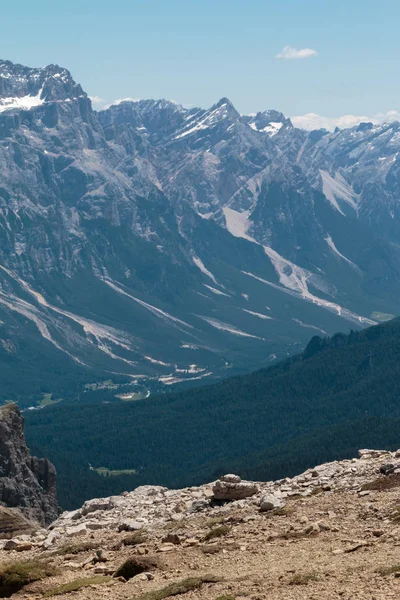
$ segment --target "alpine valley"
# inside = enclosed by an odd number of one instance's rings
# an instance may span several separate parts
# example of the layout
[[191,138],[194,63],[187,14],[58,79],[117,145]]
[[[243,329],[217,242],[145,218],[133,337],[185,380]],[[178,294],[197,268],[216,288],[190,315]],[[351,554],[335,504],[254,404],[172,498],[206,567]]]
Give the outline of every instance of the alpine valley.
[[122,101],[100,112],[93,111],[90,99],[66,69],[51,65],[37,70],[0,60],[0,367],[2,400],[15,399],[23,406],[82,396],[107,385],[130,399],[173,384],[201,383],[262,367],[301,350],[312,336],[363,328],[397,314],[400,290],[400,123],[362,124],[352,129],[308,132],[294,128],[290,120],[274,110],[243,117],[225,97],[209,109],[187,108],[165,100]]

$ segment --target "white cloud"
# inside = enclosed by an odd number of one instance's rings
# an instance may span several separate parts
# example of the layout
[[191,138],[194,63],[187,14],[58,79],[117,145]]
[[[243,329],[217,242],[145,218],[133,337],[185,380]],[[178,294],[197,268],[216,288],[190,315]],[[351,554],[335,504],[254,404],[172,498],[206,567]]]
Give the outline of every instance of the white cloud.
[[358,125],[363,122],[371,122],[375,124],[387,122],[400,121],[400,111],[392,110],[385,113],[379,113],[373,116],[367,116],[345,115],[337,117],[327,117],[319,115],[315,113],[310,113],[303,115],[291,117],[292,122],[296,127],[307,130],[312,130],[324,128],[332,132],[337,126],[341,129],[349,128]]
[[124,102],[137,102],[141,100],[141,98],[135,98],[127,97],[125,98],[117,99],[109,103],[104,106],[104,109],[107,109],[114,105],[118,105]]
[[93,104],[103,104],[105,101],[101,97],[97,96],[89,96],[89,98]]
[[287,60],[294,59],[304,59],[309,58],[313,56],[317,56],[318,54],[316,50],[309,48],[299,49],[299,50],[293,47],[289,46],[285,46],[280,53],[276,54],[276,59],[283,59]]

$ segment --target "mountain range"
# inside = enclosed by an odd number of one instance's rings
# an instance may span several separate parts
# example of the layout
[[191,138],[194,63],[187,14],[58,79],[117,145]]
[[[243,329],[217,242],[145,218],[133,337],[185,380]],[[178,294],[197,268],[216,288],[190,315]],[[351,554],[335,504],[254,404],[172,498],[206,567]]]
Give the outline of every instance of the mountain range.
[[35,69],[0,60],[0,366],[3,399],[18,399],[23,407],[43,401],[80,396],[93,387],[116,386],[123,397],[132,398],[176,384],[200,383],[261,367],[302,349],[313,333],[324,335],[366,327],[397,314],[400,289],[400,169],[400,124],[362,124],[351,129],[307,132],[295,128],[287,117],[272,109],[252,116],[241,115],[225,97],[209,109],[187,108],[165,100],[123,101],[96,113],[88,96],[67,70],[56,65]]

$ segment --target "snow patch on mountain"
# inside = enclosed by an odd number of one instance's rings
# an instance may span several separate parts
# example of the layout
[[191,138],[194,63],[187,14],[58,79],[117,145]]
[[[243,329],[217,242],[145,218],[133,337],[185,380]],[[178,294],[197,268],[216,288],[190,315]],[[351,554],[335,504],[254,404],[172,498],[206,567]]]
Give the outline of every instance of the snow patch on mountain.
[[263,128],[259,129],[256,124],[255,122],[250,122],[249,125],[252,129],[259,132],[268,133],[271,137],[277,134],[280,129],[282,128],[283,124],[284,123],[278,122],[271,122],[266,126]]
[[[299,297],[303,299],[335,313],[339,316],[354,323],[366,325],[376,325],[377,322],[357,314],[349,310],[344,308],[338,304],[318,297],[309,292],[307,285],[305,284],[303,291],[299,291],[299,290],[281,286],[264,279],[250,272],[242,271],[242,273],[267,285],[284,292],[293,296]],[[298,281],[300,290],[305,281],[303,281]]]
[[178,318],[173,316],[167,312],[137,298],[131,294],[127,293],[113,282],[108,279],[104,278],[104,282],[110,287],[120,294],[121,294],[131,299],[145,308],[153,314],[158,317],[173,324],[180,325],[186,328],[193,329],[191,325]]
[[14,109],[21,110],[29,110],[36,107],[43,105],[45,101],[41,98],[43,90],[43,88],[39,90],[38,94],[34,96],[26,95],[22,97],[18,97],[0,98],[0,113],[3,112]]
[[324,335],[328,335],[328,333],[324,330],[316,326],[305,323],[302,321],[296,318],[292,318],[292,320],[300,325],[300,326],[318,331]]
[[342,200],[354,209],[357,214],[358,210],[358,206],[357,201],[358,197],[343,177],[338,173],[336,173],[334,178],[329,175],[329,173],[321,169],[320,173],[322,180],[322,192],[336,210],[345,216],[345,214],[340,207],[337,200]]
[[187,122],[183,131],[174,137],[178,140],[188,136],[199,131],[214,127],[218,122],[224,120],[229,116],[230,111],[229,102],[224,102],[203,113],[200,118],[196,120],[197,112],[192,119]]
[[272,320],[272,317],[266,315],[261,313],[255,312],[254,311],[242,308],[241,310],[252,315],[265,320]]
[[357,270],[358,271],[360,271],[359,267],[349,259],[340,252],[339,251],[333,241],[332,237],[328,234],[326,238],[324,238],[328,245],[335,254],[345,261],[351,266]]
[[228,297],[230,297],[229,295],[209,285],[205,284],[203,284],[204,286],[205,287],[210,290],[210,291],[216,295],[220,295]]
[[256,243],[254,239],[247,234],[247,231],[252,224],[249,218],[250,211],[245,211],[241,212],[237,211],[226,206],[222,208],[225,219],[226,228],[233,236],[243,238],[254,243]]
[[256,339],[263,340],[263,338],[250,334],[230,324],[217,320],[217,319],[200,315],[196,315],[201,319],[205,321],[210,325],[215,328],[219,330],[228,332],[235,335],[240,336]]
[[212,280],[214,284],[219,285],[216,279],[212,273],[207,269],[202,261],[199,257],[195,256],[193,256],[193,262],[200,270],[203,273]]

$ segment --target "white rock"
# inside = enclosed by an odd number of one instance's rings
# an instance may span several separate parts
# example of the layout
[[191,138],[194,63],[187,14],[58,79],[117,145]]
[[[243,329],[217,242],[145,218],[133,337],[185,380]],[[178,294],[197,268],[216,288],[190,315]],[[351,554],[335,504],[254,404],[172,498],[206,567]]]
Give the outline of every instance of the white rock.
[[264,494],[261,498],[259,503],[260,511],[264,512],[282,508],[286,505],[282,500],[282,499],[272,494]]
[[231,483],[239,483],[241,482],[241,478],[239,476],[232,474],[227,474],[219,478],[221,481]]
[[87,532],[87,528],[85,524],[81,524],[76,526],[68,527],[66,529],[65,535],[68,537],[75,537],[85,535]]
[[214,498],[218,500],[240,500],[252,496],[258,492],[258,488],[256,484],[249,482],[242,482],[232,483],[225,481],[221,480],[217,480],[213,488]]
[[115,507],[111,497],[109,498],[98,499],[93,499],[85,502],[81,510],[81,515],[85,516],[90,513],[97,511],[106,511],[110,510]]
[[134,531],[142,529],[144,527],[144,523],[136,520],[130,519],[125,519],[118,524],[118,531]]
[[51,531],[45,540],[43,544],[43,548],[46,550],[52,547],[60,538],[61,537],[59,532],[55,531]]

